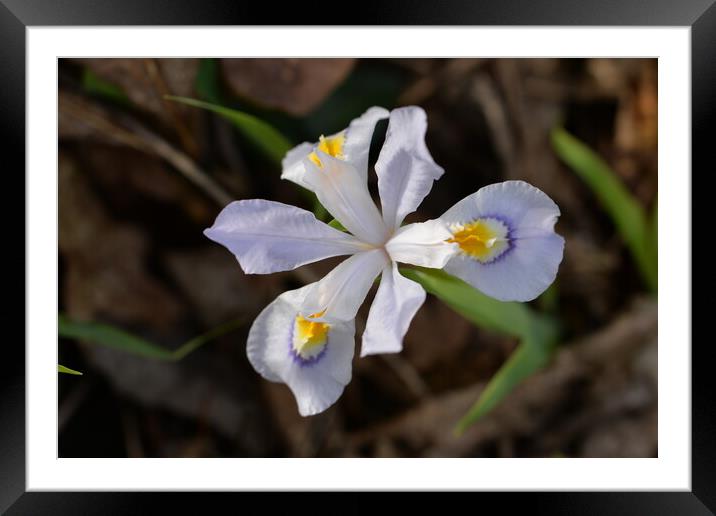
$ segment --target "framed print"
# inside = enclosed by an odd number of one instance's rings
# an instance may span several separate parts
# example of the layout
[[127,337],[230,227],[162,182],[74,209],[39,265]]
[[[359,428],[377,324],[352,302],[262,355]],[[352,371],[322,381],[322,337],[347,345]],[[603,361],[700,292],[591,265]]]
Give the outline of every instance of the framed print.
[[703,166],[713,114],[715,8],[710,2],[597,4],[509,2],[487,6],[455,1],[416,10],[401,2],[357,9],[351,21],[295,18],[228,2],[142,5],[76,1],[60,8],[49,2],[2,0],[3,151],[23,208],[5,204],[10,221],[25,213],[25,228],[7,242],[24,242],[25,347],[6,357],[2,399],[2,494],[0,506],[10,514],[57,512],[81,504],[88,513],[137,513],[150,491],[470,491],[552,514],[592,513],[707,514],[714,510],[711,381],[703,344],[692,338],[692,237],[692,189],[692,168]]

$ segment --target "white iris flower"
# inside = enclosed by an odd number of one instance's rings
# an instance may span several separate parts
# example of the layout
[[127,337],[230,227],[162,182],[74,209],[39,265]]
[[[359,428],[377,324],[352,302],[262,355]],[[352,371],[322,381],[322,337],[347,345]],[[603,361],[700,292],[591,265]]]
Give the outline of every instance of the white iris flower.
[[[316,414],[334,404],[350,380],[354,343],[354,319],[378,274],[382,278],[367,319],[360,355],[399,352],[412,318],[426,299],[423,287],[399,274],[397,262],[448,270],[490,295],[499,299],[525,300],[535,297],[553,281],[562,253],[563,241],[552,229],[559,212],[555,204],[543,193],[525,183],[513,181],[487,187],[461,201],[437,220],[400,226],[406,216],[416,210],[444,170],[433,161],[424,141],[427,124],[426,114],[420,107],[407,107],[389,111],[375,106],[351,123],[347,129],[313,143],[303,143],[286,154],[282,176],[314,192],[322,204],[349,232],[336,230],[300,208],[265,200],[236,201],[225,207],[205,235],[228,248],[236,256],[244,272],[265,274],[291,269],[329,257],[351,255],[319,281],[281,295],[258,315],[249,333],[247,355],[254,368],[268,380],[286,383],[295,395],[302,416]],[[375,123],[389,117],[386,139],[375,166],[382,212],[375,205],[367,189],[368,156]]]

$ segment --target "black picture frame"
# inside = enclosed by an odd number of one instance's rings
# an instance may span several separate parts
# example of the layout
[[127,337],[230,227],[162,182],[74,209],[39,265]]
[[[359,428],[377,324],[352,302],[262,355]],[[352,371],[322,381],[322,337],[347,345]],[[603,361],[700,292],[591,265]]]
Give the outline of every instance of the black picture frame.
[[[0,95],[2,168],[6,195],[2,205],[5,213],[7,240],[14,242],[11,249],[6,248],[5,259],[9,257],[5,284],[20,292],[25,280],[17,271],[22,268],[26,276],[25,226],[18,223],[18,213],[25,213],[24,196],[25,142],[25,44],[27,27],[56,25],[314,25],[323,23],[333,25],[468,25],[687,26],[691,28],[692,116],[692,169],[714,170],[706,165],[712,144],[710,140],[716,121],[716,0],[590,0],[504,0],[497,2],[453,0],[416,5],[409,1],[362,2],[351,6],[351,19],[327,19],[332,13],[307,3],[296,7],[263,5],[235,0],[193,1],[145,0],[0,0],[0,68],[3,80]],[[713,514],[716,510],[716,426],[714,422],[715,405],[710,397],[715,385],[708,354],[710,338],[692,345],[692,492],[486,493],[469,494],[500,504],[501,513],[524,503],[532,513],[555,514]],[[150,497],[163,497],[162,505],[171,497],[187,511],[195,502],[205,509],[209,494],[202,494],[199,501],[188,503],[188,495],[154,495],[146,493],[95,493],[25,492],[25,365],[23,343],[25,294],[13,298],[14,318],[5,312],[7,326],[22,327],[20,338],[4,338],[0,401],[0,510],[12,514],[137,514],[146,512]],[[691,212],[696,236],[705,228],[704,218]],[[370,501],[357,499],[349,505],[353,511],[374,506]],[[422,504],[422,496],[412,498]]]

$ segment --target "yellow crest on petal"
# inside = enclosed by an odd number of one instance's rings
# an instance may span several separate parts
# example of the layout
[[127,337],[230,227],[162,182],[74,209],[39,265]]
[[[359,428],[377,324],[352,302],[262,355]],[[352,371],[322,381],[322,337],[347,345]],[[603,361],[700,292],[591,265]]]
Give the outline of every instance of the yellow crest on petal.
[[466,224],[456,224],[452,229],[453,237],[447,240],[448,243],[457,243],[463,253],[478,261],[485,263],[492,261],[505,252],[510,246],[508,235],[510,229],[501,221],[494,218],[481,218]]
[[[345,139],[344,131],[333,136],[327,137],[321,135],[316,149],[335,158],[344,159],[343,150]],[[310,160],[320,168],[324,167],[315,151],[308,155]]]
[[295,319],[295,328],[293,342],[293,347],[297,354],[304,358],[308,358],[319,353],[327,341],[330,325],[326,323],[312,321],[310,317],[318,317],[322,314],[311,314],[308,319],[298,314]]

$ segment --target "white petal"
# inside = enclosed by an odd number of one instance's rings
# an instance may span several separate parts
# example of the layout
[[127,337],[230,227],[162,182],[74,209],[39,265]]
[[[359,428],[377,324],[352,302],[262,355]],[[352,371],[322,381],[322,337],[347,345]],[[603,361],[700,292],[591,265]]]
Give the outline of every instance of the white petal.
[[[363,181],[366,181],[370,146],[376,123],[381,119],[388,118],[389,112],[383,107],[371,107],[359,117],[353,120],[347,129],[338,133],[344,132],[345,140],[343,146],[342,159],[353,166]],[[307,188],[309,187],[303,179],[308,170],[303,160],[316,149],[318,143],[310,143],[304,142],[288,152],[282,163],[282,177]]]
[[445,242],[453,236],[440,219],[411,224],[401,227],[391,239],[386,243],[386,249],[393,261],[434,268],[442,268],[447,262],[460,248],[455,244]]
[[522,181],[509,181],[485,187],[459,202],[440,218],[450,227],[459,224],[466,224],[479,219],[497,219],[508,228],[508,238],[509,246],[491,261],[482,262],[460,251],[445,266],[446,271],[462,279],[491,297],[504,301],[529,301],[540,295],[554,280],[563,256],[564,239],[553,231],[554,225],[560,213],[556,204],[542,191]]
[[367,181],[368,166],[370,146],[376,123],[382,119],[388,118],[389,112],[385,108],[379,107],[371,107],[362,115],[358,118],[352,121],[346,131],[344,147],[344,160],[352,164],[364,181]]
[[304,160],[307,170],[304,180],[311,190],[313,190],[324,207],[354,235],[364,242],[379,245],[384,243],[388,234],[379,211],[371,198],[365,183],[359,176],[354,167],[346,162],[328,155],[320,151],[315,152],[323,166],[319,167],[308,160]]
[[303,361],[292,352],[293,329],[299,308],[311,286],[308,285],[300,289],[284,293],[262,311],[252,325],[247,342],[247,356],[253,367],[266,379],[276,382],[285,382],[293,393],[297,401],[300,414],[306,416],[321,412],[333,404],[340,396],[351,378],[351,364],[354,352],[354,321],[337,321],[331,324],[325,349],[317,360],[307,362]]
[[493,262],[481,263],[462,253],[456,254],[447,264],[443,270],[462,279],[484,293],[501,301],[529,301],[535,299],[554,282],[563,255],[564,239],[555,233],[546,233],[542,236],[534,236],[513,240],[513,247]]
[[329,257],[350,254],[364,250],[366,246],[350,235],[335,229],[316,219],[312,213],[296,207],[276,202],[257,199],[232,202],[221,211],[212,227],[205,230],[204,234],[209,238],[223,245],[235,254],[243,270],[248,274],[262,274],[293,269],[299,266]]
[[303,162],[306,157],[313,151],[316,145],[315,143],[304,142],[295,147],[288,152],[282,161],[282,173],[281,178],[289,180],[302,186],[308,188],[303,179],[305,172],[305,166]]
[[527,236],[530,230],[552,230],[560,213],[558,206],[544,192],[524,181],[507,181],[489,185],[466,197],[457,203],[440,217],[449,226],[456,223],[466,223],[480,217],[498,216],[509,219],[516,229],[522,232],[522,236]]
[[374,249],[351,256],[336,267],[322,279],[314,284],[307,295],[301,311],[304,315],[321,314],[314,320],[346,320],[353,319],[371,287],[375,278],[390,261],[384,250],[380,249]]
[[427,148],[424,139],[427,128],[427,116],[422,108],[413,106],[395,109],[391,112],[385,142],[375,166],[378,177],[378,183],[383,215],[386,225],[390,228],[397,229],[407,214],[414,212],[430,190],[434,181],[441,177],[444,170],[435,163]]
[[383,271],[381,282],[370,310],[362,340],[361,356],[382,353],[395,353],[401,351],[403,339],[415,314],[425,301],[426,294],[423,288],[417,283],[401,275],[397,266],[394,262],[391,267],[386,267]]

